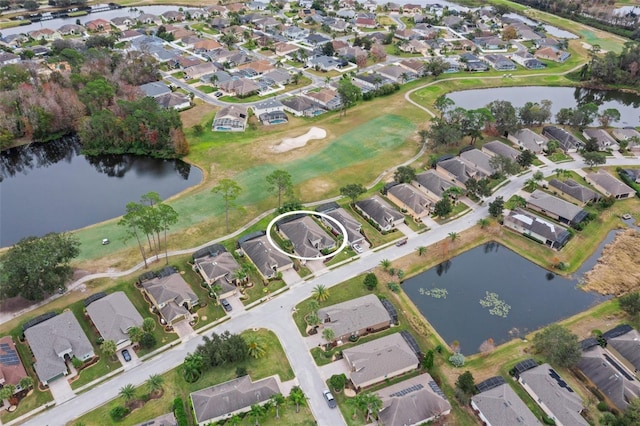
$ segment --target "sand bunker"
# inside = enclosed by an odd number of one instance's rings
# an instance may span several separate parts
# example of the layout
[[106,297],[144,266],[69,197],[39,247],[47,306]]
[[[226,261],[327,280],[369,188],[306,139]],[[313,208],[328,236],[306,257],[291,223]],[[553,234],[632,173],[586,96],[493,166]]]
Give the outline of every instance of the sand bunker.
[[324,129],[316,127],[311,127],[308,132],[300,136],[293,138],[283,138],[280,144],[273,146],[270,148],[272,152],[280,153],[289,151],[293,149],[299,148],[304,146],[311,140],[318,139],[322,139],[326,137],[326,132]]

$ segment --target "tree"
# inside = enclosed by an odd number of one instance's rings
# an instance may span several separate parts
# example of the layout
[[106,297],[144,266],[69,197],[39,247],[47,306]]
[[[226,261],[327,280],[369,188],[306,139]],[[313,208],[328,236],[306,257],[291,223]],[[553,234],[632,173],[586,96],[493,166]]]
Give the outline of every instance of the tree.
[[492,102],[488,105],[490,111],[495,121],[494,124],[497,132],[501,135],[508,133],[506,132],[513,133],[519,129],[519,122],[516,113],[516,111],[512,104],[508,101],[497,100]]
[[489,203],[489,212],[492,217],[496,217],[496,218],[502,215],[504,208],[504,200],[502,196],[498,196],[493,201]]
[[120,388],[120,389],[118,394],[126,401],[124,402],[129,402],[135,398],[135,388],[132,384],[128,384]]
[[590,168],[592,168],[597,165],[602,165],[606,163],[606,154],[602,152],[586,152],[582,154],[585,162]]
[[348,184],[340,188],[340,194],[347,197],[351,199],[351,203],[354,204],[358,197],[365,193],[366,193],[366,188],[361,184]]
[[428,132],[428,136],[435,146],[449,145],[456,143],[461,140],[464,135],[460,126],[458,123],[450,123],[443,119],[438,117],[436,117],[431,119],[431,124]]
[[555,120],[557,124],[564,125],[570,123],[572,119],[574,112],[574,110],[570,108],[561,108],[556,114]]
[[429,349],[427,352],[424,356],[422,360],[422,367],[428,370],[432,368],[434,364],[434,359],[435,355],[433,350]]
[[144,221],[142,213],[143,206],[134,202],[131,202],[126,205],[126,214],[119,220],[118,225],[125,227],[125,238],[123,239],[125,242],[132,237],[136,239],[146,269],[148,267],[146,253],[142,242],[143,234],[143,227]]
[[279,412],[279,408],[285,401],[285,397],[280,393],[276,393],[270,397],[270,399],[275,409],[275,418],[278,419],[280,418]]
[[531,151],[527,149],[523,151],[516,157],[516,162],[523,168],[528,168],[534,161],[536,159],[536,155]]
[[388,270],[391,265],[391,261],[388,259],[384,259],[380,261],[380,266],[384,269],[382,270],[388,271]]
[[621,117],[619,110],[612,108],[608,108],[603,111],[598,117],[598,119],[602,127],[608,127],[612,121],[619,121]]
[[347,380],[345,374],[335,374],[330,377],[330,378],[328,382],[330,386],[334,389],[335,392],[341,392],[344,388],[346,384]]
[[585,104],[581,105],[574,110],[569,122],[570,125],[581,130],[592,123],[596,119],[598,112],[598,106],[594,103],[590,103]]
[[22,378],[21,378],[18,385],[21,389],[25,390],[29,389],[33,386],[34,382],[32,378],[30,376],[26,376]]
[[459,237],[458,233],[456,232],[449,232],[449,234],[448,235],[451,240],[451,242],[455,242]]
[[481,229],[485,229],[489,224],[490,223],[489,219],[486,218],[482,218],[478,220],[477,223],[481,228]]
[[416,170],[410,166],[401,166],[397,168],[394,174],[394,181],[400,183],[409,183],[415,179],[416,175]]
[[335,338],[335,333],[333,329],[327,327],[326,329],[325,327],[322,333],[322,336],[329,344],[332,343]]
[[256,359],[261,358],[266,354],[266,344],[264,340],[260,336],[255,333],[251,333],[244,336],[243,337],[247,346],[247,352],[249,356]]
[[466,371],[460,375],[455,383],[456,387],[462,391],[467,395],[472,395],[476,392],[476,387],[473,375],[470,371]]
[[132,343],[138,343],[144,333],[142,329],[140,327],[134,326],[135,327],[130,327],[127,332],[128,336]]
[[112,340],[104,340],[100,347],[103,355],[107,358],[112,358],[115,354],[117,350],[117,346],[115,342]]
[[145,333],[150,333],[154,331],[156,327],[156,322],[153,318],[149,317],[148,317],[143,320],[142,329]]
[[634,318],[640,311],[640,292],[636,292],[632,293],[629,293],[618,298],[620,309],[621,309]]
[[282,204],[282,196],[284,195],[291,194],[293,185],[291,175],[287,172],[283,170],[276,170],[268,175],[265,179],[268,185],[269,191],[277,193],[278,197],[278,208],[280,208]]
[[13,297],[19,295],[29,300],[42,300],[46,295],[65,287],[65,282],[72,277],[73,271],[68,263],[80,253],[79,248],[80,244],[78,238],[69,233],[50,233],[40,237],[27,237],[22,239],[6,252],[2,259],[2,276],[0,287],[0,297]]
[[426,253],[427,249],[425,246],[418,246],[416,250],[419,256],[421,256]]
[[226,231],[229,232],[229,210],[233,203],[237,198],[242,191],[242,188],[234,181],[230,179],[224,178],[219,181],[218,185],[212,188],[212,192],[216,194],[220,194],[225,204],[225,215]]
[[266,411],[264,407],[262,405],[258,404],[252,404],[250,410],[249,414],[254,420],[254,425],[257,426],[259,425],[259,420],[265,415]]
[[3,388],[0,388],[0,401],[5,400],[3,399],[8,399],[14,394],[15,390],[15,386],[11,384],[10,384],[3,386]]
[[162,376],[157,374],[153,374],[151,375],[150,375],[146,382],[146,386],[149,393],[153,393],[159,391],[163,389],[164,380]]
[[39,3],[35,0],[25,0],[24,3],[24,8],[29,11],[34,11],[38,9],[39,7]]
[[505,156],[497,155],[490,158],[489,161],[490,166],[495,170],[495,174],[500,175],[514,175],[520,171],[520,167],[518,163]]
[[455,102],[449,98],[445,95],[441,95],[435,100],[434,105],[435,109],[440,112],[440,118],[444,118],[446,112],[453,108],[455,106]]
[[200,377],[202,373],[204,364],[202,355],[198,353],[189,353],[185,358],[182,367],[184,379],[189,383],[193,383],[197,381]]
[[434,205],[434,215],[441,217],[446,217],[452,212],[453,208],[448,196],[445,196]]
[[232,32],[229,32],[224,34],[219,38],[220,42],[227,46],[228,49],[232,49],[231,48],[234,44],[238,42],[237,38],[235,36]]
[[512,40],[518,38],[518,36],[517,29],[513,26],[510,25],[503,29],[502,34],[502,40],[507,41]]
[[550,363],[568,368],[576,364],[580,358],[581,354],[581,347],[577,336],[564,327],[558,324],[552,324],[536,334],[533,340],[533,346],[536,352],[544,356]]
[[326,287],[326,286],[322,284],[317,284],[313,289],[311,294],[313,298],[319,302],[323,302],[327,300],[329,297],[329,291]]
[[382,408],[382,401],[378,395],[372,392],[368,392],[363,395],[364,404],[366,404],[367,414],[366,420],[368,424],[372,416],[377,418],[379,412]]
[[92,114],[106,108],[111,102],[116,92],[114,85],[101,77],[88,82],[78,93],[79,98],[87,107],[90,113]]
[[140,346],[147,349],[154,347],[156,345],[157,341],[155,337],[152,333],[148,333],[146,332],[144,333],[143,333],[140,339]]
[[464,366],[465,360],[465,359],[464,355],[459,352],[455,353],[449,357],[449,362],[454,366],[459,368],[460,367]]
[[364,284],[367,289],[371,291],[372,291],[376,288],[378,284],[378,280],[375,274],[373,273],[369,273],[365,276],[364,280]]
[[289,395],[289,399],[296,407],[296,412],[299,413],[300,405],[305,402],[306,398],[305,394],[299,386],[294,386],[291,390]]
[[346,116],[346,110],[355,104],[362,97],[362,93],[360,88],[354,85],[349,78],[343,78],[339,80],[337,91],[340,98],[341,104],[341,115]]
[[435,77],[436,77],[448,70],[450,65],[446,62],[440,57],[435,57],[426,62],[426,72],[430,74]]

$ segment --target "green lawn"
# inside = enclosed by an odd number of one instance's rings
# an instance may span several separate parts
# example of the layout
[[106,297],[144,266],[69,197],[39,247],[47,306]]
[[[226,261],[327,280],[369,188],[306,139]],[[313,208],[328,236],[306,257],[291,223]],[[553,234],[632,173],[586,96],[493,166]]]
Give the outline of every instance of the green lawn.
[[556,163],[566,162],[567,161],[571,161],[572,157],[560,151],[557,151],[547,157],[550,158],[548,159]]

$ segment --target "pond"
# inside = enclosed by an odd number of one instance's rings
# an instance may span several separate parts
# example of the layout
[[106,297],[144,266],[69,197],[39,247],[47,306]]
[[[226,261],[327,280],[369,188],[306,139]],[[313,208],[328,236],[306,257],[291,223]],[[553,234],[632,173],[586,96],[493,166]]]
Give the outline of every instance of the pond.
[[[419,275],[405,281],[402,285],[404,291],[448,345],[457,340],[464,355],[476,354],[483,341],[491,337],[497,345],[578,313],[607,299],[599,294],[585,292],[577,288],[578,280],[561,277],[538,266],[498,243],[491,242],[470,250]],[[615,238],[615,231],[612,231],[598,249],[575,275],[579,277],[593,266],[601,254],[603,247]]]
[[154,190],[163,200],[201,182],[203,175],[201,170],[179,160],[165,160],[129,155],[110,155],[87,157],[80,153],[80,145],[76,138],[66,138],[46,143],[37,143],[0,152],[0,246],[8,246],[27,236],[73,230],[122,215],[128,202],[139,201],[141,195]]
[[483,107],[495,100],[503,100],[511,102],[514,107],[521,107],[527,102],[539,102],[546,99],[552,101],[552,112],[554,116],[562,108],[573,108],[591,102],[598,104],[600,113],[608,108],[615,108],[620,112],[621,118],[618,122],[613,122],[612,126],[640,126],[640,115],[638,111],[640,107],[640,95],[636,94],[613,90],[608,91],[582,88],[539,86],[527,86],[525,87],[506,87],[468,90],[449,93],[447,97],[454,101],[456,105],[468,109],[475,109]]
[[[575,39],[580,38],[574,34],[570,32],[548,24],[543,24],[544,30],[551,36],[556,38]],[[514,19],[518,19],[530,26],[535,27],[541,23],[524,16],[516,13],[508,13],[503,16],[509,17]]]

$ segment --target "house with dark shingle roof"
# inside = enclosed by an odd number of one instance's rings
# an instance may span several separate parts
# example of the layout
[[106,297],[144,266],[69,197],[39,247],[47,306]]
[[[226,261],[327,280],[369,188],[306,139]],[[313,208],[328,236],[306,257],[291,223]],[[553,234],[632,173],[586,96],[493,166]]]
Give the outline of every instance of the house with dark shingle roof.
[[486,425],[502,426],[511,425],[525,426],[542,425],[521,399],[517,395],[509,385],[505,383],[492,389],[479,393],[471,398],[471,406],[476,412],[482,422]]
[[157,98],[161,96],[172,92],[168,85],[161,81],[157,81],[155,82],[151,82],[144,84],[139,87],[145,95],[153,98]]
[[322,250],[329,250],[336,247],[336,241],[309,216],[307,215],[282,223],[277,223],[278,231],[293,244],[294,250],[297,255],[305,258],[322,257]]
[[504,143],[496,140],[489,142],[485,143],[482,147],[482,151],[487,154],[493,157],[498,156],[506,157],[512,161],[516,161],[518,156],[519,156],[521,152]]
[[154,309],[159,312],[166,323],[170,324],[186,318],[190,319],[189,309],[199,304],[198,296],[194,293],[180,273],[173,273],[167,276],[156,277],[141,284],[143,291],[152,303]]
[[389,231],[393,229],[398,225],[404,223],[404,215],[392,207],[380,197],[377,194],[372,197],[364,200],[358,201],[354,205],[356,210],[362,214],[365,218],[370,220],[382,231]]
[[233,255],[225,250],[214,254],[208,254],[202,257],[194,258],[194,270],[198,271],[207,285],[211,288],[217,285],[221,288],[218,293],[218,298],[225,298],[234,295],[237,291],[235,274],[242,268],[235,259]]
[[427,195],[428,197],[437,202],[442,198],[444,192],[448,189],[455,186],[455,185],[443,177],[434,170],[429,170],[425,172],[417,174],[415,179],[411,184]]
[[508,139],[512,142],[518,145],[524,149],[528,149],[536,154],[540,154],[546,147],[548,140],[547,136],[540,135],[527,128],[523,128],[513,133],[510,132],[508,135]]
[[527,201],[526,207],[543,214],[562,223],[574,226],[586,219],[588,213],[580,207],[540,190],[535,190],[530,195]]
[[311,117],[319,115],[327,111],[322,109],[317,103],[307,98],[300,96],[293,96],[293,97],[282,99],[281,103],[283,104],[284,110],[291,113],[296,116],[304,116]]
[[548,221],[519,208],[516,208],[508,213],[504,218],[503,225],[506,227],[531,238],[554,249],[561,249],[567,243],[570,238],[570,234],[566,228],[557,224]]
[[133,327],[141,327],[143,322],[143,318],[128,298],[124,292],[118,291],[90,303],[86,308],[87,313],[101,336],[105,340],[112,340],[116,345],[118,349],[128,346],[131,342],[128,334],[128,330]]
[[558,141],[561,149],[566,153],[576,152],[576,151],[584,146],[584,142],[579,139],[569,132],[561,128],[554,126],[544,126],[542,134],[548,138]]
[[597,141],[599,149],[602,151],[609,149],[617,150],[619,147],[616,141],[606,130],[597,128],[588,128],[583,130],[582,134],[587,140],[591,139],[595,139]]
[[419,221],[424,217],[429,215],[433,210],[435,203],[414,187],[405,183],[395,185],[388,189],[387,194],[387,198],[412,217],[415,221]]
[[549,182],[549,188],[554,194],[558,194],[566,198],[568,198],[572,201],[584,206],[588,203],[597,201],[602,197],[598,193],[582,185],[571,179],[567,179],[563,181],[556,179],[551,179]]
[[334,341],[345,342],[352,336],[362,336],[370,333],[379,331],[390,327],[393,320],[379,298],[376,295],[370,294],[361,297],[319,309],[317,313],[320,320],[325,328],[331,328],[334,333]]
[[240,247],[246,255],[256,267],[262,276],[266,279],[274,278],[278,272],[293,268],[293,263],[290,258],[274,248],[265,235],[261,235],[251,239],[240,242]]
[[614,177],[603,169],[601,169],[596,172],[591,172],[586,175],[585,180],[606,196],[610,196],[616,199],[624,199],[632,197],[635,193],[634,189],[630,187]]
[[[347,235],[346,236],[350,245],[362,242],[365,238],[362,232],[362,225],[346,210],[342,206],[328,210],[316,210],[327,215],[334,219],[339,223],[343,225],[346,230]],[[335,235],[339,235],[343,232],[334,222],[323,217],[321,217],[322,222],[331,229]]]
[[630,331],[615,337],[607,339],[607,350],[613,354],[625,367],[634,372],[640,371],[640,334],[636,329],[631,329]]
[[201,426],[215,423],[220,420],[241,413],[249,411],[252,405],[257,404],[261,405],[269,401],[272,396],[281,392],[277,381],[273,376],[255,382],[247,375],[191,393],[190,395],[196,423]]

